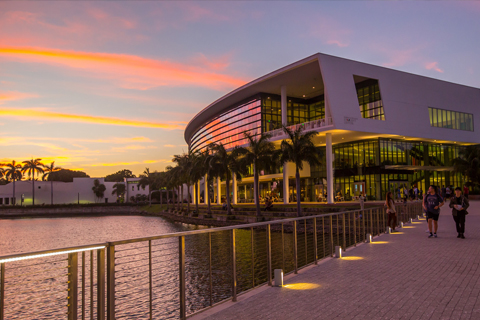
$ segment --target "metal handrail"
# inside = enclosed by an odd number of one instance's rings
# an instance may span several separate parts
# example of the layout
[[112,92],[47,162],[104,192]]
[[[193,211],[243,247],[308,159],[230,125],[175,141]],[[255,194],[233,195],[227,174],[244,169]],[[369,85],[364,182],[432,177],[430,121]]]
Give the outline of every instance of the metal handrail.
[[[68,254],[67,265],[68,270],[67,297],[68,319],[77,319],[77,309],[81,310],[82,319],[85,319],[87,298],[85,277],[89,274],[84,267],[89,267],[90,297],[90,319],[93,319],[94,309],[93,299],[94,293],[94,251],[96,251],[96,311],[98,319],[104,319],[105,311],[108,319],[115,319],[115,313],[124,311],[114,301],[120,302],[123,298],[114,288],[130,288],[133,284],[138,285],[139,276],[150,281],[141,284],[146,287],[141,292],[148,291],[148,311],[152,320],[154,312],[154,303],[170,304],[179,311],[181,319],[185,319],[187,313],[194,314],[200,311],[195,309],[212,307],[220,301],[214,301],[212,263],[212,234],[217,233],[221,240],[216,244],[228,249],[231,269],[221,269],[222,275],[231,277],[230,289],[232,301],[236,301],[238,295],[264,284],[273,285],[273,270],[281,261],[281,268],[287,272],[297,273],[299,269],[315,263],[320,259],[334,254],[335,246],[341,246],[343,250],[367,240],[367,234],[378,235],[387,231],[384,207],[379,206],[362,210],[353,210],[254,223],[188,231],[79,246],[4,256],[0,256],[0,320],[4,320],[5,300],[5,267],[12,261],[31,259],[55,255]],[[186,249],[186,237],[195,235],[208,235],[209,267],[209,307],[194,304],[196,298],[188,301],[186,283],[188,275],[195,276],[198,271],[187,268]],[[148,264],[144,264],[140,273],[137,268],[123,267],[132,261],[122,262],[120,256],[116,258],[114,254],[130,249],[116,250],[117,246],[132,244],[146,241],[149,245],[131,249],[139,250],[148,248],[148,252],[137,253],[137,255],[148,253],[148,257],[139,258],[133,262],[148,260]],[[172,285],[179,290],[179,300],[166,300],[155,295],[154,288],[158,291],[159,279],[166,282],[162,275],[177,273],[179,285]],[[398,205],[398,223],[405,222],[421,213],[421,201]],[[179,241],[169,241],[165,250],[176,251],[175,257],[166,259],[163,249],[152,250],[157,244],[152,245],[152,241],[177,237]],[[249,284],[245,285],[245,265],[240,264],[237,270],[237,256],[251,255],[251,279]],[[166,264],[159,274],[152,257],[155,252],[156,259],[162,258]],[[285,240],[285,232],[292,234],[292,243],[288,252]],[[278,240],[281,232],[281,245],[272,246],[272,237]],[[221,301],[228,298],[223,293],[219,296],[215,295],[215,299]],[[21,270],[30,271],[39,266],[32,265],[33,269],[23,265]],[[236,247],[236,238],[243,239],[242,246]],[[89,265],[86,265],[86,251],[90,251]],[[6,285],[14,287],[11,279]],[[224,252],[221,258],[226,258],[228,254]],[[251,245],[251,254],[246,246]],[[78,298],[81,293],[81,307]],[[291,226],[284,230],[286,224]],[[286,265],[287,254],[289,266]],[[14,292],[15,297],[21,294]],[[81,274],[81,290],[79,284]],[[270,226],[282,227],[275,229]],[[281,248],[281,258],[278,256]],[[251,236],[243,233],[250,232]]]

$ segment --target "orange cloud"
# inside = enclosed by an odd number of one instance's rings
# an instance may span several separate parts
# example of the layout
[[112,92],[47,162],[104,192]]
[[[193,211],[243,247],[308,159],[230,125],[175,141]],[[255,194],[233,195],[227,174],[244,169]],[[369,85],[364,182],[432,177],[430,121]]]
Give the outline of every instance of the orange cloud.
[[243,79],[217,73],[211,70],[222,66],[222,64],[211,67],[197,67],[170,62],[144,58],[132,55],[104,53],[99,53],[32,48],[18,47],[0,47],[0,56],[16,60],[65,66],[76,69],[88,71],[99,77],[106,77],[119,81],[122,87],[137,89],[147,89],[159,86],[198,86],[216,89],[239,87],[247,82]]
[[100,163],[89,165],[94,167],[99,166],[108,166],[106,167],[115,166],[119,166],[132,165],[139,164],[142,162],[135,161],[133,162],[124,162],[106,163]]
[[438,62],[430,62],[432,63],[427,63],[425,66],[426,69],[428,70],[432,70],[436,71],[440,73],[443,73],[444,71],[438,67]]
[[29,98],[38,97],[38,95],[26,93],[10,91],[11,92],[0,92],[0,103],[1,105],[2,101],[9,101],[25,99]]
[[117,118],[82,115],[58,113],[56,112],[42,111],[34,109],[14,109],[4,108],[0,110],[0,115],[3,116],[15,117],[21,119],[29,118],[50,120],[57,121],[61,121],[98,124],[107,125],[127,126],[169,129],[183,129],[183,126],[176,124],[159,123],[143,121],[130,120]]

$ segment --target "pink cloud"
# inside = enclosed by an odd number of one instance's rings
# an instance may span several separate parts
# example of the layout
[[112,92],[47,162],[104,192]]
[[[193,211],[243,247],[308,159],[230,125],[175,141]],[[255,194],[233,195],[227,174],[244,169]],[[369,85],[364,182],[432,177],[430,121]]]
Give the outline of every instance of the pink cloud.
[[107,78],[118,83],[121,87],[144,90],[160,86],[196,86],[220,90],[238,87],[246,83],[246,80],[239,77],[221,74],[207,67],[198,67],[175,62],[145,58],[133,55],[62,50],[47,48],[5,47],[0,45],[0,55],[5,59],[30,63],[42,63],[74,69],[80,72],[86,72],[94,77]]
[[38,97],[38,95],[34,94],[19,92],[13,91],[1,92],[0,90],[0,103],[1,105],[3,101],[9,101],[20,100],[30,98]]
[[438,67],[438,62],[430,62],[425,65],[425,68],[428,70],[432,70],[436,71],[440,73],[443,73],[444,71]]

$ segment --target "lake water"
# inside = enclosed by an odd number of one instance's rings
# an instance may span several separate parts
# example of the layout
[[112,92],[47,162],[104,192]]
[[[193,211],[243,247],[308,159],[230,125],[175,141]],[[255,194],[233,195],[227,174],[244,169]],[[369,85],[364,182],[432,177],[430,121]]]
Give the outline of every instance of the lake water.
[[[159,217],[131,216],[109,216],[101,217],[49,218],[0,220],[0,256],[17,253],[28,252],[152,236],[202,228],[195,226],[171,222]],[[6,263],[5,291],[6,319],[64,319],[66,315],[66,299],[65,284],[67,280],[66,255]],[[194,312],[230,297],[232,293],[231,231],[214,232],[209,240],[208,233],[185,237],[186,273],[186,298],[187,314]],[[149,319],[149,250],[148,241],[133,244],[117,245],[115,249],[115,269],[116,319]],[[178,237],[152,241],[152,269],[153,319],[176,319],[179,315]],[[236,230],[236,247],[237,293],[267,282],[267,241],[265,229],[247,229]],[[283,268],[285,272],[293,270],[293,234],[286,232],[282,235],[278,230],[272,230],[272,268]],[[90,313],[96,316],[96,254],[85,254],[85,308],[86,318],[90,318]],[[299,231],[298,242],[298,256],[299,266],[313,261],[313,233]],[[82,255],[79,253],[79,315],[81,315],[81,271]],[[320,252],[327,244],[320,237],[317,244]],[[93,277],[90,277],[90,257],[93,257]],[[90,288],[94,288],[93,304],[90,303]]]

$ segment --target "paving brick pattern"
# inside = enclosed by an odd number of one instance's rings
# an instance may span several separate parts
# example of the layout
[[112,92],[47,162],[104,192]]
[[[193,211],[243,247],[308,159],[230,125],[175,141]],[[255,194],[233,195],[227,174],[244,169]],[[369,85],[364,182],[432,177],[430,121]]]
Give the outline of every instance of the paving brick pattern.
[[407,224],[401,233],[383,235],[373,240],[388,242],[375,244],[365,244],[344,252],[344,256],[362,257],[362,260],[350,260],[332,259],[309,269],[288,280],[285,284],[302,283],[316,284],[320,287],[308,290],[294,290],[287,288],[268,288],[225,309],[210,315],[206,319],[333,319],[480,319],[480,201],[472,202],[466,224],[466,239],[458,239],[450,209],[446,205],[442,210],[439,221],[438,238],[427,238],[425,220],[412,224]]

